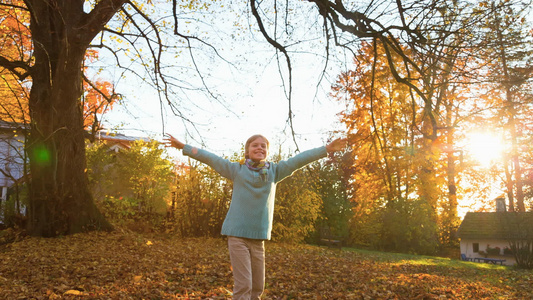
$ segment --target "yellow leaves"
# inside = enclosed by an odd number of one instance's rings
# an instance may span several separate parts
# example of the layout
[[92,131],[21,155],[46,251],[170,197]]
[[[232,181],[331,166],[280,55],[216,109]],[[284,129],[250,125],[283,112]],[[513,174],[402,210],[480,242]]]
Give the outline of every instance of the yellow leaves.
[[[226,243],[223,239],[185,239],[172,236],[146,237],[123,231],[111,233],[87,233],[53,239],[28,237],[20,241],[6,245],[0,252],[0,287],[2,299],[226,299],[231,296],[232,279]],[[394,263],[384,254],[367,254],[345,251],[336,251],[310,245],[291,245],[268,242],[266,252],[267,278],[264,299],[385,299],[531,299],[533,278],[529,273],[513,270],[495,270],[475,269],[475,265],[466,267],[451,266],[421,265],[408,260],[401,260]],[[151,247],[144,247],[149,242]]]
[[70,290],[66,291],[63,295],[71,295],[84,296],[88,295],[87,293],[76,290]]
[[154,244],[152,242],[148,240],[146,243],[147,246],[150,246]]

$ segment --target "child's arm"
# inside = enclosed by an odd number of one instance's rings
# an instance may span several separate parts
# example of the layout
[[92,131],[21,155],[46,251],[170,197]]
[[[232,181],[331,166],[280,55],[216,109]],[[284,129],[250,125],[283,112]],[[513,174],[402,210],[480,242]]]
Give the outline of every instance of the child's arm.
[[165,145],[168,147],[173,147],[182,150],[184,154],[210,166],[216,171],[223,176],[232,180],[234,176],[235,170],[232,163],[228,160],[220,157],[207,151],[203,150],[200,151],[198,148],[187,145],[177,139],[168,133],[165,139]]
[[337,139],[332,142],[324,146],[302,152],[286,160],[279,162],[276,172],[276,182],[280,181],[286,177],[291,175],[294,171],[314,161],[326,156],[328,152],[330,153],[342,150],[346,147],[347,143],[347,139]]
[[165,141],[164,143],[166,147],[173,147],[181,150],[182,149],[184,148],[185,144],[181,142],[170,134],[165,134],[168,136],[163,140]]
[[339,151],[340,151],[346,148],[347,144],[347,139],[345,138],[339,138],[326,145],[326,149],[328,153]]
[[[182,150],[185,146],[185,144],[177,139],[171,135],[167,133],[166,135],[169,136],[164,139],[165,141],[164,143],[166,147],[173,147]],[[193,154],[197,154],[198,152],[198,148],[194,147],[193,146],[191,151]]]

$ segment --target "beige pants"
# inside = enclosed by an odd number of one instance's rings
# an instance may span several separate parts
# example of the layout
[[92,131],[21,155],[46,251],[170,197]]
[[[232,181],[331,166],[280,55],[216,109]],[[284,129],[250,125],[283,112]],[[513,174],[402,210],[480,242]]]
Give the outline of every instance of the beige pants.
[[228,236],[228,245],[234,280],[233,299],[238,300],[260,299],[264,289],[265,277],[265,261],[264,240],[258,240],[250,239]]

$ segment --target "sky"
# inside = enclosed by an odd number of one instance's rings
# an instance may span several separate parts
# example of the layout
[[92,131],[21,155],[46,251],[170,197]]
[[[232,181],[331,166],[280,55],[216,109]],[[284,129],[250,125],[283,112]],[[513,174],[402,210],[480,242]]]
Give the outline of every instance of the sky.
[[[275,66],[270,65],[265,72],[249,85],[236,82],[227,90],[223,91],[227,104],[204,101],[198,104],[199,107],[190,107],[190,116],[200,132],[196,133],[191,129],[187,130],[185,125],[179,117],[174,115],[166,109],[163,118],[157,97],[149,90],[143,91],[138,88],[127,86],[123,92],[126,98],[125,105],[115,106],[112,111],[105,116],[106,127],[111,128],[119,126],[121,131],[132,135],[160,137],[163,132],[171,134],[178,138],[187,139],[192,143],[201,144],[200,135],[210,149],[218,151],[238,150],[240,144],[253,134],[259,133],[268,137],[273,144],[284,143],[293,143],[287,123],[288,113],[288,101],[285,96]],[[330,132],[340,128],[337,115],[342,109],[342,104],[328,96],[329,90],[319,90],[315,96],[315,80],[299,77],[293,84],[293,123],[301,151],[314,143],[319,144],[323,142]]]
[[[123,105],[115,105],[110,113],[104,114],[103,123],[107,129],[116,129],[120,132],[132,136],[151,137],[162,141],[163,133],[168,133],[185,142],[205,148],[220,155],[229,155],[238,152],[248,137],[254,134],[263,134],[271,141],[271,148],[281,146],[288,154],[296,149],[287,121],[289,110],[274,48],[266,43],[263,37],[250,30],[242,34],[236,41],[223,36],[213,42],[221,48],[217,49],[232,65],[200,53],[196,60],[202,70],[211,77],[207,85],[220,96],[218,101],[197,91],[177,92],[175,101],[181,103],[182,111],[195,125],[189,124],[173,114],[167,106],[162,107],[155,91],[132,76],[116,79],[123,74],[118,70],[111,69],[101,75],[118,82],[117,91],[124,96]],[[329,97],[332,82],[340,71],[341,67],[330,62],[327,70],[329,78],[322,80],[321,85],[316,88],[325,62],[315,53],[293,54],[293,83],[292,104],[294,128],[299,149],[303,150],[323,145],[332,131],[341,129],[337,114],[342,111],[343,104]],[[178,78],[171,72],[182,72],[182,68],[177,66],[168,72]],[[179,65],[183,55],[178,58],[169,58]],[[237,20],[241,22],[248,22],[254,28],[254,20]],[[221,18],[220,22],[234,24],[227,19]],[[282,69],[287,67],[282,59],[279,63]],[[281,70],[285,80],[288,73]],[[232,32],[233,28],[227,28],[227,32]],[[106,65],[102,61],[100,67]]]

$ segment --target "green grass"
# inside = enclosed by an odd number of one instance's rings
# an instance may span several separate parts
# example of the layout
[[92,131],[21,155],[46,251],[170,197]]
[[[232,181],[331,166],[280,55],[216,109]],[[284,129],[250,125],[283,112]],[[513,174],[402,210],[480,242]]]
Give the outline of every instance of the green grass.
[[351,248],[343,248],[344,250],[354,252],[376,261],[389,263],[392,264],[402,264],[436,266],[454,268],[479,269],[496,270],[511,270],[515,269],[514,267],[483,263],[463,261],[459,259],[455,259],[431,256],[408,254],[376,251]]

